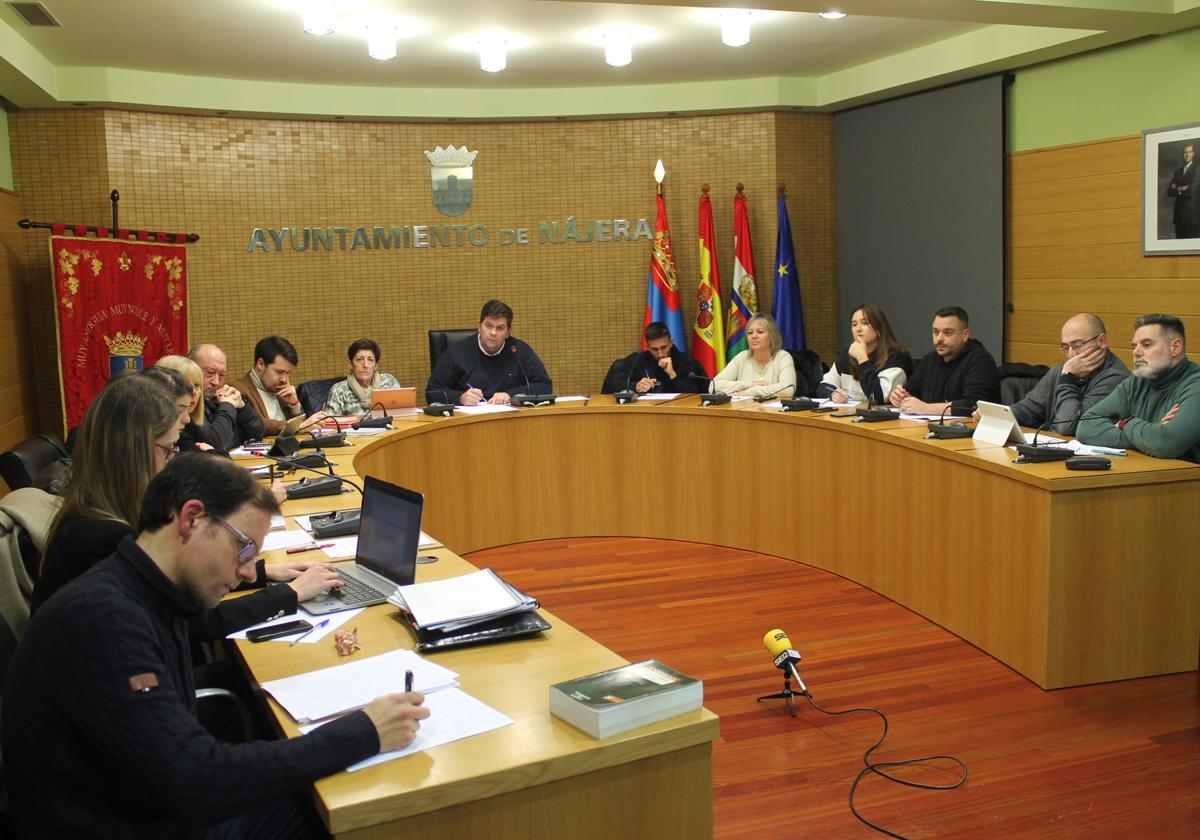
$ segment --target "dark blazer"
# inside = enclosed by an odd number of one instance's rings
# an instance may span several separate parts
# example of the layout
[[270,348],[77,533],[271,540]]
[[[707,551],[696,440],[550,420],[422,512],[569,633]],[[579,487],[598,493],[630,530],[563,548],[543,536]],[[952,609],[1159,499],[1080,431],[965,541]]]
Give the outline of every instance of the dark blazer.
[[[1173,176],[1167,192],[1168,196],[1175,198],[1174,215],[1174,225],[1179,226],[1194,226],[1200,222],[1200,204],[1196,195],[1200,190],[1200,161],[1194,158],[1186,174],[1183,167],[1178,168]],[[1179,192],[1179,187],[1186,187],[1187,191]]]

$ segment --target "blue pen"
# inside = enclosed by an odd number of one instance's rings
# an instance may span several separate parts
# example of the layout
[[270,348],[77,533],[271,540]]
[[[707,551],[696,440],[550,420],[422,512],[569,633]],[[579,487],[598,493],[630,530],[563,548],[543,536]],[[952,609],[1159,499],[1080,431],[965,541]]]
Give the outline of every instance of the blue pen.
[[329,624],[329,619],[325,619],[315,625],[292,641],[289,646],[293,646],[300,642],[304,638],[316,630],[324,627]]

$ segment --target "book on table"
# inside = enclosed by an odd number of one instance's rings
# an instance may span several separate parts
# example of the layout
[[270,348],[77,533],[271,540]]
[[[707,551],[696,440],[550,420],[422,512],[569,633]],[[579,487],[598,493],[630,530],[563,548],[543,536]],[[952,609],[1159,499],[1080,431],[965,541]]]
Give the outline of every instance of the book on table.
[[703,682],[670,668],[657,660],[646,660],[552,685],[549,691],[550,712],[596,738],[604,738],[700,708],[703,702]]

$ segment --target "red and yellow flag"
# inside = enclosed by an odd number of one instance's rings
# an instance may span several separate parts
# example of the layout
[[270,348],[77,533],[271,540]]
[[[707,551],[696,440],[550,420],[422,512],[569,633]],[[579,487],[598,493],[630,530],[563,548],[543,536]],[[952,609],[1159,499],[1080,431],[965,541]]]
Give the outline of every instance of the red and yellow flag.
[[711,202],[708,195],[708,185],[703,185],[699,205],[699,283],[697,291],[697,307],[693,333],[692,355],[702,366],[710,379],[723,369],[726,363],[723,313]]
[[647,348],[643,329],[655,320],[667,324],[674,344],[683,352],[687,351],[686,337],[678,288],[677,273],[672,251],[671,240],[663,196],[660,192],[656,197],[657,209],[653,250],[650,261],[643,327],[642,348]]
[[182,245],[52,236],[50,242],[55,291],[61,385],[67,429],[78,425],[88,404],[110,378],[124,371],[138,371],[165,355],[187,354],[187,291],[186,248]]

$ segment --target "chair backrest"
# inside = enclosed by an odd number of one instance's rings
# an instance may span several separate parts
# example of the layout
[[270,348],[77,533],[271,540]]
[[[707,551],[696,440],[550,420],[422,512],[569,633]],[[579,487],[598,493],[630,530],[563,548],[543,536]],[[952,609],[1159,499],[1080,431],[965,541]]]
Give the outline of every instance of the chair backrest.
[[44,434],[33,437],[0,454],[0,476],[12,491],[32,486],[35,478],[44,468],[60,458],[68,458],[68,453],[60,439],[53,435]]
[[819,355],[815,351],[809,350],[797,351],[788,351],[793,358],[797,380],[795,395],[799,397],[812,396],[821,381],[826,369]]
[[469,329],[432,329],[428,331],[430,364],[431,374],[443,352],[452,345],[477,333],[477,329],[471,328]]
[[620,357],[614,360],[606,373],[600,393],[611,394],[625,389],[629,374],[629,370],[635,353]]
[[297,394],[305,414],[310,415],[322,410],[325,405],[330,391],[334,384],[345,379],[343,377],[308,380],[297,387]]
[[998,373],[1000,377],[999,388],[999,402],[1005,405],[1012,405],[1018,402],[1026,396],[1048,372],[1050,368],[1045,365],[1032,365],[1024,363],[1010,363],[998,365]]
[[36,579],[41,554],[44,550],[50,525],[63,499],[30,487],[10,492],[0,499],[0,676],[6,672],[9,662],[28,623],[33,586]]

